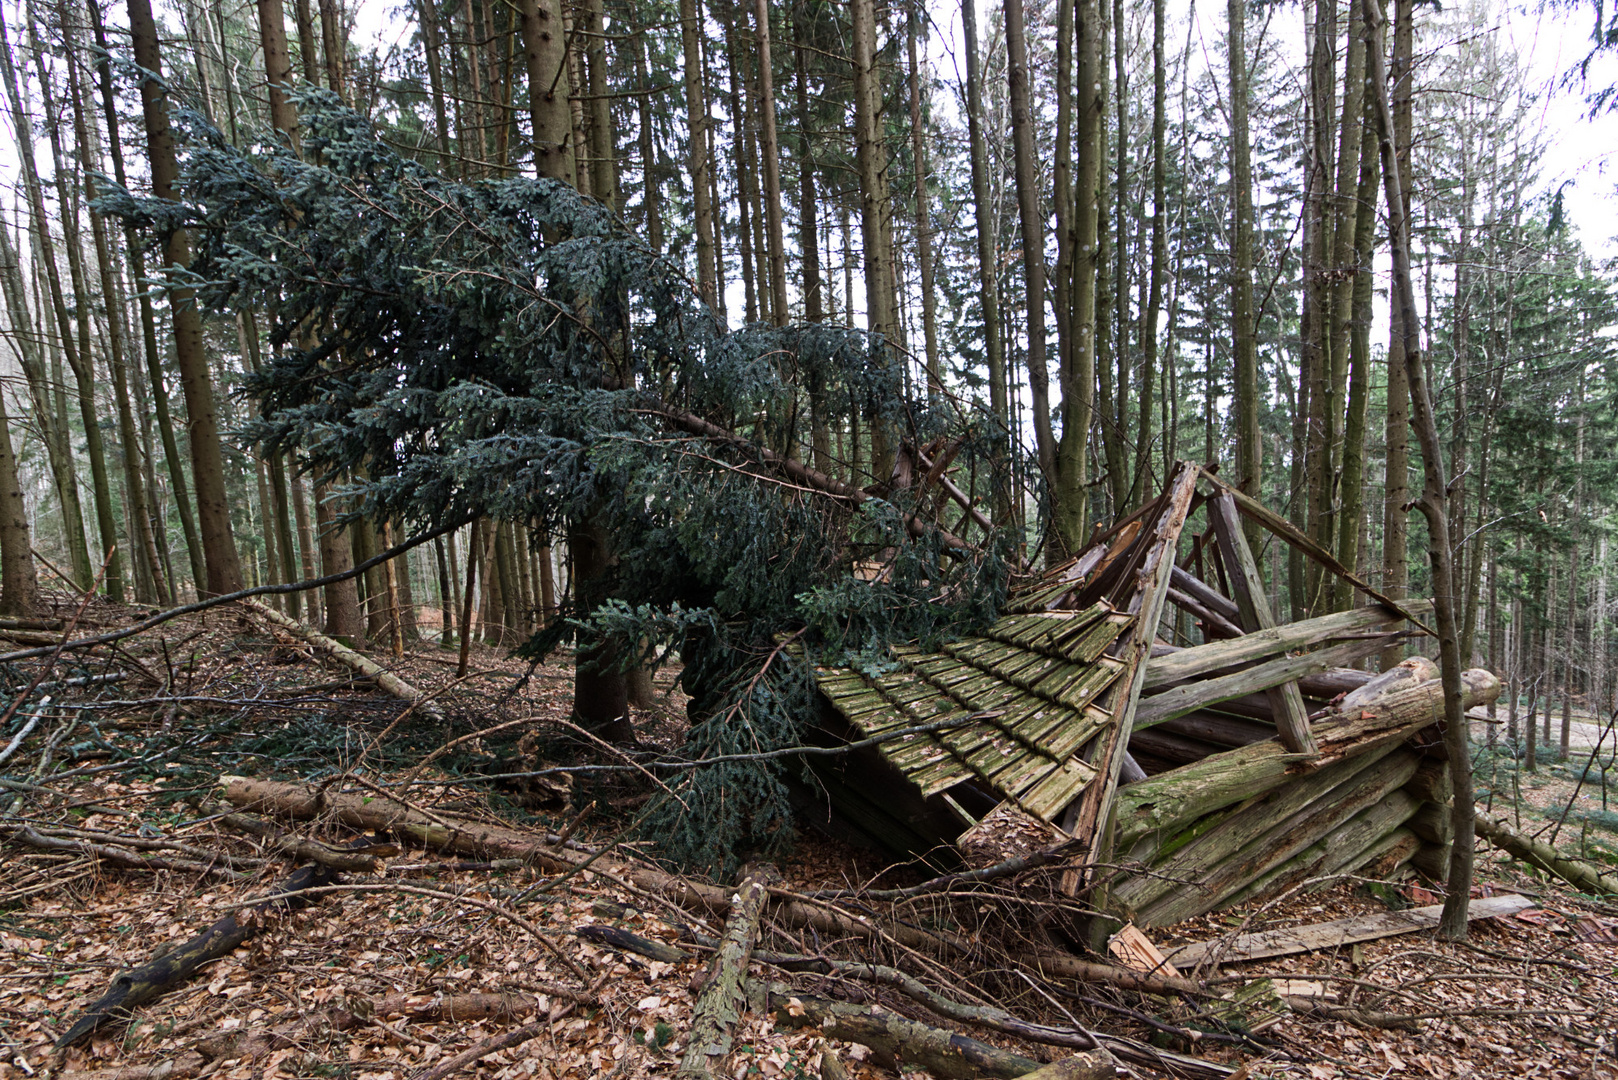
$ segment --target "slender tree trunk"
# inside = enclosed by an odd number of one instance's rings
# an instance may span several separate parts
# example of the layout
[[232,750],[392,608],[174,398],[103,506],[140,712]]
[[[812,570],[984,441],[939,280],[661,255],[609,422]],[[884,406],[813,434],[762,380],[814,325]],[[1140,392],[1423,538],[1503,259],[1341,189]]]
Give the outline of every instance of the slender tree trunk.
[[920,0],[911,0],[907,23],[907,44],[910,79],[910,113],[912,133],[912,149],[915,172],[915,204],[917,259],[921,290],[924,344],[929,400],[938,401],[942,391],[937,325],[934,260],[926,128],[923,123],[923,74],[918,61],[918,23],[921,17]]
[[[453,157],[450,142],[450,131],[443,82],[440,28],[435,0],[418,0],[417,19],[422,35],[435,121],[436,135],[441,173],[451,175]],[[310,75],[310,83],[314,83],[314,78]],[[299,0],[304,5],[308,0]]]
[[308,85],[315,87],[321,85],[318,75],[319,57],[314,37],[314,20],[310,0],[295,0],[295,14],[300,50],[300,64],[304,78]]
[[1068,294],[1071,345],[1062,370],[1063,431],[1057,453],[1063,506],[1068,518],[1067,537],[1070,551],[1083,542],[1088,526],[1088,469],[1097,364],[1097,293],[1099,254],[1099,188],[1102,181],[1105,141],[1101,130],[1105,99],[1099,87],[1103,72],[1100,55],[1100,5],[1098,0],[1083,0],[1075,5],[1073,22],[1076,33],[1075,172],[1071,205],[1071,283]]
[[[1409,488],[1409,390],[1403,350],[1406,337],[1402,326],[1400,304],[1390,304],[1390,339],[1387,357],[1387,409],[1385,423],[1385,469],[1383,531],[1383,589],[1392,599],[1404,598],[1408,589],[1408,556],[1407,552]],[[1391,68],[1392,117],[1394,144],[1401,177],[1410,175],[1412,112],[1413,0],[1397,0]],[[1404,645],[1396,643],[1383,650],[1379,666],[1386,672],[1404,659]],[[1410,206],[1408,201],[1398,209],[1404,219],[1409,220]],[[1380,57],[1368,57],[1369,66],[1378,68]]]
[[640,92],[638,99],[638,133],[643,189],[644,232],[648,245],[655,251],[661,253],[664,249],[662,190],[661,168],[657,158],[651,98],[652,87],[647,66],[645,37],[648,31],[642,29],[634,35],[634,55],[637,85]]
[[977,240],[978,293],[988,371],[992,419],[998,428],[994,435],[991,465],[993,472],[993,521],[998,528],[1010,526],[1013,512],[1011,494],[1013,486],[1008,457],[1010,422],[1004,347],[1001,335],[996,269],[998,261],[996,232],[990,195],[989,166],[986,138],[975,0],[961,0],[966,71],[967,111],[971,180]]
[[702,20],[698,0],[678,0],[684,65],[683,72],[688,130],[687,168],[691,183],[696,234],[697,267],[700,296],[712,307],[719,308],[713,214],[710,193],[709,157],[707,147],[708,132],[711,125],[704,89],[702,46]]
[[[137,289],[142,335],[142,349],[152,390],[152,411],[158,428],[176,511],[180,520],[194,581],[200,593],[206,574],[203,549],[171,417],[167,390],[163,377],[156,331],[156,319],[148,289],[141,285]],[[99,58],[97,64],[103,113],[116,182],[127,189],[128,183],[123,156],[115,94],[112,82],[107,41],[99,5],[92,1],[87,5]],[[131,223],[125,226],[125,245],[133,278],[138,283],[146,280],[145,255]],[[166,567],[172,595],[178,596],[178,586],[171,569]],[[154,540],[162,535],[160,516],[153,528]],[[166,553],[168,547],[165,541],[161,546]]]
[[4,399],[4,391],[0,389],[0,613],[9,616],[28,616],[38,608],[37,572],[34,564],[29,519],[18,475],[17,463],[10,432],[10,421]]
[[342,32],[340,0],[319,0],[322,43],[327,76],[327,86],[346,101],[348,97],[346,86],[344,38]]
[[[181,285],[190,262],[188,238],[182,229],[163,237],[175,344],[190,425],[190,444],[208,593],[217,595],[241,589],[241,574],[232,535],[211,377],[202,337],[201,321],[192,290]],[[174,184],[178,173],[168,120],[164,84],[154,79],[142,80],[141,88],[154,197],[174,202]],[[127,0],[136,61],[143,69],[161,75],[161,60],[149,0]]]
[[[1236,437],[1236,484],[1255,498],[1263,495],[1263,461],[1253,284],[1253,173],[1250,154],[1248,64],[1246,49],[1246,0],[1229,0],[1227,7],[1228,30],[1227,47],[1232,153],[1233,214],[1231,266],[1231,325]],[[1257,539],[1248,525],[1250,545]]]
[[[869,330],[891,344],[900,340],[896,310],[896,286],[892,257],[891,205],[887,182],[888,153],[883,136],[880,81],[876,57],[876,15],[873,0],[851,0],[856,143],[864,275],[867,297],[867,317]],[[882,417],[871,418],[871,473],[878,484],[887,484],[893,470],[893,452]]]
[[[1052,493],[1057,491],[1056,449],[1051,420],[1048,367],[1046,358],[1044,218],[1041,187],[1036,162],[1034,122],[1031,104],[1029,60],[1022,0],[1004,0],[1004,10],[1015,181],[1022,239],[1024,289],[1026,301],[1025,358],[1028,374],[1036,457]],[[1051,516],[1066,549],[1079,540],[1069,533],[1072,523],[1069,508],[1055,505]]]
[[616,162],[616,149],[608,85],[606,38],[602,0],[585,0],[584,11],[585,30],[587,34],[585,49],[588,65],[592,195],[615,213],[618,208],[618,184]]
[[1393,291],[1402,316],[1413,417],[1424,463],[1424,485],[1420,505],[1429,527],[1429,559],[1433,576],[1435,621],[1438,633],[1444,696],[1445,742],[1453,783],[1452,842],[1446,898],[1438,932],[1445,940],[1464,940],[1468,932],[1467,914],[1473,875],[1474,814],[1473,783],[1469,734],[1465,720],[1456,614],[1454,609],[1455,589],[1446,502],[1448,492],[1438,428],[1428,390],[1411,274],[1409,223],[1404,208],[1403,181],[1395,143],[1396,130],[1388,97],[1382,53],[1382,17],[1376,0],[1362,0],[1366,26],[1373,32],[1368,85],[1375,95],[1393,263]]
[[566,42],[558,0],[519,0],[519,10],[529,88],[530,116],[538,175],[578,187],[578,172],[572,145],[572,122],[566,98]]
[[[1147,498],[1151,467],[1152,387],[1159,367],[1158,316],[1163,300],[1164,278],[1167,272],[1167,241],[1164,220],[1166,212],[1166,129],[1165,0],[1153,0],[1153,46],[1152,195],[1153,207],[1148,295],[1142,313],[1141,343],[1142,351],[1139,409],[1139,433],[1134,486],[1140,499]],[[1167,424],[1163,438],[1168,439]]]

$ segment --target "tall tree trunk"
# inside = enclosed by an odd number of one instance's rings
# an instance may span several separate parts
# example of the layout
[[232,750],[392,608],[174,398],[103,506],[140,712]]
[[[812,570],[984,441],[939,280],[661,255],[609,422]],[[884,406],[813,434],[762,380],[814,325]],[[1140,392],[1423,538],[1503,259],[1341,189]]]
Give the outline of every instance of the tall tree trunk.
[[[887,182],[888,155],[883,135],[880,80],[876,59],[876,16],[873,0],[851,0],[856,141],[862,245],[862,258],[867,298],[867,318],[869,330],[891,344],[899,340],[896,306],[896,286],[892,257],[891,205]],[[877,484],[886,485],[894,468],[892,444],[881,417],[871,417],[871,473]]]
[[1372,34],[1368,84],[1375,96],[1393,265],[1393,293],[1401,314],[1414,424],[1422,452],[1424,481],[1420,506],[1429,528],[1429,559],[1433,577],[1435,622],[1438,633],[1444,696],[1445,742],[1455,794],[1451,819],[1453,839],[1447,884],[1447,894],[1437,934],[1445,940],[1465,940],[1468,933],[1467,913],[1473,876],[1474,815],[1473,784],[1469,735],[1465,718],[1457,626],[1454,607],[1455,587],[1448,522],[1445,466],[1421,349],[1420,326],[1411,278],[1410,235],[1404,207],[1403,180],[1395,142],[1396,130],[1389,102],[1382,50],[1382,17],[1376,0],[1363,0],[1364,19]]
[[[148,290],[143,285],[136,288],[142,332],[142,350],[152,391],[152,412],[158,428],[177,515],[180,520],[193,579],[200,594],[207,577],[203,549],[171,415],[156,333],[156,317]],[[121,186],[128,187],[106,35],[98,2],[87,2],[98,58],[97,64],[103,113],[108,135],[108,147],[114,166],[114,180]],[[124,236],[131,274],[137,284],[146,281],[145,255],[132,224],[126,224]],[[177,598],[179,587],[171,568],[167,568],[171,593]],[[155,515],[154,540],[162,537],[161,517]],[[167,552],[166,540],[159,546]]]
[[[1385,422],[1385,472],[1383,526],[1383,590],[1396,600],[1407,595],[1409,577],[1407,552],[1409,488],[1409,389],[1403,349],[1406,338],[1399,304],[1390,304],[1390,339],[1387,356],[1387,408]],[[1409,176],[1412,132],[1413,56],[1413,0],[1397,0],[1391,68],[1392,119],[1394,144],[1401,177]],[[1381,652],[1380,667],[1386,672],[1404,659],[1403,644],[1393,644]],[[1409,221],[1410,207],[1408,200],[1397,210],[1405,221]],[[1376,68],[1381,58],[1368,56],[1368,66]]]
[[342,14],[340,0],[319,0],[319,4],[323,51],[327,76],[327,87],[347,102],[348,96],[346,84],[344,39],[342,31]]
[[[1153,55],[1152,186],[1153,209],[1150,245],[1149,284],[1141,318],[1142,373],[1140,378],[1139,427],[1134,488],[1139,499],[1148,498],[1151,466],[1152,388],[1159,367],[1158,315],[1162,306],[1164,281],[1167,271],[1167,241],[1164,219],[1166,212],[1166,129],[1165,0],[1153,0]],[[1164,424],[1163,436],[1166,440],[1170,434]]]
[[[1332,529],[1330,429],[1334,403],[1331,399],[1331,279],[1329,261],[1333,249],[1333,217],[1332,140],[1335,99],[1336,0],[1309,0],[1309,105],[1304,164],[1303,287],[1301,322],[1299,413],[1304,422],[1302,446],[1305,500],[1303,508],[1305,531],[1316,542],[1329,547],[1335,534]],[[1321,603],[1322,569],[1311,560],[1305,566],[1301,614],[1316,613]]]
[[[1246,0],[1227,0],[1227,59],[1230,100],[1233,211],[1231,268],[1231,326],[1236,438],[1236,486],[1257,498],[1263,495],[1263,460],[1253,283],[1253,181],[1249,129],[1249,88],[1246,43]],[[1257,538],[1249,524],[1249,543],[1254,544]]]
[[[45,115],[45,127],[55,169],[55,181],[76,317],[70,316],[57,265],[48,220],[44,215],[42,196],[37,183],[29,194],[38,223],[42,259],[56,317],[61,350],[74,376],[76,395],[91,472],[93,503],[104,567],[104,589],[116,602],[124,601],[123,573],[100,419],[94,395],[96,384],[90,322],[89,290],[83,265],[83,245],[79,234],[78,205],[71,181],[72,170],[62,149],[60,131],[62,118],[55,102],[52,85],[39,51],[39,80]],[[71,100],[77,98],[77,66],[69,64]]]
[[[822,274],[819,249],[819,213],[815,165],[811,139],[812,125],[805,55],[802,40],[806,30],[800,25],[802,5],[793,8],[794,47],[793,52],[796,99],[796,114],[799,130],[797,150],[799,170],[799,261],[805,322],[813,324],[824,320]],[[830,475],[833,467],[825,379],[820,372],[810,372],[807,378],[810,407],[812,460],[817,471]]]
[[1099,86],[1104,71],[1100,59],[1100,5],[1098,0],[1085,0],[1075,5],[1074,20],[1076,33],[1075,170],[1073,193],[1070,199],[1072,267],[1068,297],[1071,344],[1062,372],[1062,403],[1063,431],[1058,449],[1059,481],[1064,491],[1061,501],[1068,518],[1068,536],[1082,541],[1088,527],[1088,468],[1097,364],[1097,291],[1099,252],[1099,188],[1102,181],[1105,143],[1102,133],[1104,98]]
[[10,432],[10,421],[4,399],[4,391],[0,389],[0,613],[9,616],[28,616],[38,608],[37,571],[34,564],[29,519],[18,475],[17,463]]
[[943,389],[938,344],[933,243],[929,187],[929,168],[923,114],[922,72],[918,60],[918,23],[921,17],[920,0],[911,0],[907,23],[907,43],[910,78],[910,111],[915,179],[914,193],[918,268],[920,279],[924,344],[929,400],[938,401]]
[[[442,69],[442,53],[438,15],[435,0],[417,0],[417,19],[422,35],[435,121],[435,132],[440,160],[439,169],[445,176],[450,175],[452,170],[452,154]],[[308,0],[299,0],[306,5]],[[311,85],[315,81],[311,75]]]
[[558,0],[519,0],[519,11],[529,88],[529,103],[537,173],[540,177],[558,180],[571,186],[578,187],[578,171],[573,152],[571,116],[566,98],[566,42]]
[[[1056,502],[1058,476],[1049,395],[1049,377],[1046,357],[1044,219],[1041,185],[1037,168],[1024,9],[1022,0],[1004,0],[1004,10],[1014,171],[1021,232],[1026,322],[1025,361],[1029,377],[1030,403],[1037,461]],[[1054,558],[1079,541],[1069,531],[1074,520],[1067,506],[1052,505],[1052,519],[1062,544],[1052,552]]]
[[[163,237],[175,346],[190,426],[190,445],[206,574],[206,592],[217,595],[240,590],[242,580],[231,528],[211,376],[202,336],[201,318],[191,289],[181,285],[189,268],[189,245],[185,230],[176,230]],[[178,173],[168,118],[157,35],[149,0],[127,0],[136,63],[160,78],[142,80],[141,90],[154,197],[175,202],[174,184]]]
[[608,83],[608,64],[602,0],[584,0],[584,28],[587,34],[585,49],[588,65],[592,195],[615,213],[618,208],[618,184],[616,162],[616,150]]
[[[300,50],[300,64],[305,82],[313,88],[321,85],[318,74],[319,56],[314,36],[314,19],[310,0],[295,0],[295,14]],[[92,4],[97,0],[89,0]]]
[[1013,512],[1011,494],[1013,487],[1007,448],[1011,433],[1004,347],[1001,335],[996,270],[998,259],[994,212],[990,199],[989,165],[986,141],[975,0],[961,0],[965,57],[970,168],[976,229],[978,288],[990,388],[992,421],[995,425],[991,463],[993,474],[993,521],[998,528],[1010,526]]
[[664,233],[661,166],[657,159],[657,147],[653,125],[652,88],[647,65],[646,50],[646,29],[635,32],[633,45],[638,95],[638,133],[643,189],[642,208],[646,241],[653,251],[662,253],[664,249]]
[[703,36],[699,0],[678,0],[684,65],[683,72],[688,128],[687,168],[691,183],[696,235],[697,269],[700,295],[710,306],[717,309],[719,305],[713,213],[710,195],[710,160],[706,143],[711,125],[704,89],[705,82],[701,43]]
[[786,326],[789,316],[783,224],[776,109],[774,94],[769,0],[755,0],[754,20],[757,40],[758,86],[757,106],[760,118],[760,151],[764,169],[764,202],[771,295],[771,314],[775,326]]

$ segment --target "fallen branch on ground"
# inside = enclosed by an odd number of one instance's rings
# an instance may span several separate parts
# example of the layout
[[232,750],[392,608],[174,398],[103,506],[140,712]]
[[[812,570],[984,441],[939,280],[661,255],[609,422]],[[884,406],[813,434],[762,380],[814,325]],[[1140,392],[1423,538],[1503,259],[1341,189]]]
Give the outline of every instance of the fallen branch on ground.
[[731,1050],[733,1030],[746,1008],[746,988],[748,967],[757,939],[770,884],[780,878],[774,866],[765,864],[748,873],[736,891],[736,900],[716,951],[706,983],[695,1005],[685,1054],[676,1075],[686,1077],[711,1078],[723,1065]]
[[1603,873],[1600,869],[1588,863],[1566,857],[1549,844],[1533,838],[1520,835],[1501,822],[1479,815],[1476,819],[1476,831],[1496,847],[1525,862],[1560,878],[1583,892],[1595,895],[1618,895],[1618,876]]

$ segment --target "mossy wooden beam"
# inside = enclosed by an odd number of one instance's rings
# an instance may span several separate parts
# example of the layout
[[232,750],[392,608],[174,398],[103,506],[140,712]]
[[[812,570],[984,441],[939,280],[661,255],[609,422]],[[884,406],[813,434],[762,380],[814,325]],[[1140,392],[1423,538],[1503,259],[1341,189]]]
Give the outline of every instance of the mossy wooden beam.
[[[1402,621],[1402,617],[1387,609],[1373,607],[1357,609],[1279,626],[1233,639],[1173,651],[1157,649],[1148,664],[1143,690],[1147,691],[1272,657],[1280,653],[1307,647],[1355,633],[1391,626]],[[1430,609],[1431,601],[1406,601],[1405,607],[1421,611]]]

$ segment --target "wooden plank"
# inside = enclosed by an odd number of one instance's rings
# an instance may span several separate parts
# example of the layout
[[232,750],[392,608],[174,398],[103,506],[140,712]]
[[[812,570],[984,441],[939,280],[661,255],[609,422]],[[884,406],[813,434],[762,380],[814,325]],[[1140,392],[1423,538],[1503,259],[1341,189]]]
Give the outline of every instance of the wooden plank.
[[1098,775],[1079,798],[1072,834],[1085,850],[1084,871],[1064,873],[1059,887],[1070,896],[1083,883],[1090,867],[1110,857],[1105,844],[1098,842],[1111,808],[1143,684],[1148,659],[1166,601],[1167,588],[1177,548],[1202,469],[1195,464],[1179,463],[1150,536],[1150,545],[1137,576],[1138,590],[1129,606],[1137,613],[1122,656],[1128,675],[1113,684],[1110,733],[1105,731],[1095,764]]
[[1357,589],[1375,599],[1431,636],[1437,637],[1436,632],[1416,617],[1422,610],[1408,600],[1397,600],[1375,589],[1341,564],[1334,556],[1300,531],[1288,521],[1253,498],[1212,474],[1208,474],[1209,482],[1233,498],[1240,513],[1259,524],[1286,542],[1298,548],[1336,575],[1347,581]]
[[[1315,951],[1431,929],[1438,925],[1442,904],[1397,911],[1340,919],[1314,925],[1255,933],[1174,947],[1167,950],[1169,959],[1180,968],[1192,968],[1217,954],[1221,962],[1239,962]],[[1469,906],[1469,920],[1511,915],[1534,906],[1535,901],[1517,894],[1503,894],[1498,896],[1472,900]]]
[[[1150,690],[1226,668],[1266,659],[1282,652],[1306,647],[1353,633],[1379,628],[1403,621],[1403,617],[1381,608],[1360,608],[1247,634],[1243,637],[1172,651],[1162,651],[1148,662],[1144,690]],[[1431,609],[1431,601],[1408,601],[1406,606],[1421,610]]]
[[[1295,684],[1298,678],[1349,662],[1379,651],[1387,641],[1384,637],[1376,637],[1352,640],[1299,656],[1287,656],[1228,675],[1184,684],[1143,699],[1136,709],[1136,726],[1143,727],[1182,716],[1221,702],[1231,701],[1251,693],[1287,683]],[[1311,736],[1308,750],[1297,750],[1284,739],[1282,744],[1295,753],[1314,753],[1318,750]],[[1297,706],[1302,709],[1301,695]]]
[[[1264,590],[1264,584],[1241,527],[1233,497],[1223,492],[1207,505],[1215,532],[1219,556],[1225,565],[1239,613],[1239,626],[1245,633],[1272,629],[1276,622]],[[1271,705],[1280,740],[1292,753],[1318,754],[1318,745],[1309,728],[1308,713],[1295,679],[1265,689]]]

